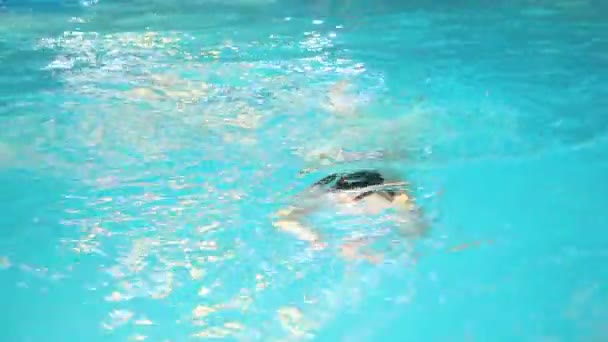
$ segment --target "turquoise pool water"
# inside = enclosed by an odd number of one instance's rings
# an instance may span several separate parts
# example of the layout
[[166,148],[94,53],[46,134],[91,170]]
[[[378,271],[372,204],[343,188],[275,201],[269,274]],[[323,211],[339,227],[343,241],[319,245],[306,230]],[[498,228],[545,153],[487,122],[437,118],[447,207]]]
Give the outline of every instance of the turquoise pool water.
[[[608,7],[604,1],[583,0],[531,1],[294,1],[285,0],[5,1],[0,4],[0,281],[2,310],[0,334],[1,341],[176,341],[216,338],[228,340],[416,341],[604,341],[608,333],[608,225],[606,176],[608,172]],[[361,223],[325,217],[320,221],[331,247],[317,253],[272,227],[270,216],[310,183],[334,170],[361,167],[392,168],[408,181],[432,228],[412,253],[385,239],[384,261],[376,264],[343,260],[333,250],[350,230],[361,230]],[[335,157],[336,148],[360,154],[382,151],[386,158],[322,163],[320,153]],[[370,217],[366,230],[382,224]]]

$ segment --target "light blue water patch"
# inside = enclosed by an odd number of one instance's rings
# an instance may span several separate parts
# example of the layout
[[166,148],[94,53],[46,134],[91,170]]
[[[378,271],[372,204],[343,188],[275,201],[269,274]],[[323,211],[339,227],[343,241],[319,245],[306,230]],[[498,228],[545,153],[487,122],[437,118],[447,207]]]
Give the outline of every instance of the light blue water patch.
[[[601,340],[606,334],[606,225],[605,203],[607,73],[606,4],[599,1],[399,2],[250,0],[230,1],[108,1],[3,2],[0,17],[0,287],[5,308],[0,335],[6,341],[148,340],[177,341],[204,338],[271,341],[296,339],[366,341],[443,340],[542,341]],[[320,252],[272,226],[273,214],[294,202],[297,194],[327,173],[360,168],[389,169],[404,178],[432,229],[409,250],[393,233],[381,236],[375,245],[384,258],[376,263],[342,258],[342,246],[355,231],[383,231],[382,215],[347,220],[328,209],[311,219],[330,243]]]

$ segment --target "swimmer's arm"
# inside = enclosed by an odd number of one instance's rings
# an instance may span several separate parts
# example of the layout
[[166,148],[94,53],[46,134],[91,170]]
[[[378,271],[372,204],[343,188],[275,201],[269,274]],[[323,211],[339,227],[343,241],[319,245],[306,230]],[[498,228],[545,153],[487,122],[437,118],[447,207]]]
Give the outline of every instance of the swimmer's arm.
[[299,239],[314,244],[319,244],[321,239],[319,234],[313,229],[304,223],[304,217],[311,211],[315,209],[312,207],[306,208],[290,207],[277,212],[277,218],[273,223],[274,226],[281,230],[292,234]]
[[428,223],[425,221],[421,211],[414,203],[412,199],[404,192],[403,192],[396,195],[393,201],[393,204],[396,210],[396,219],[399,224],[399,228],[398,233],[410,239],[420,237],[426,234],[429,228]]

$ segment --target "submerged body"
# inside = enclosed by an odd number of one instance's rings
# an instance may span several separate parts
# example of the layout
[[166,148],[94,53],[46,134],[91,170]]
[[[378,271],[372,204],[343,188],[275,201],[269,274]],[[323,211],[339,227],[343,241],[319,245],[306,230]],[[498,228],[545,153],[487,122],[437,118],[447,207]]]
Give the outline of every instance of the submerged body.
[[298,203],[277,213],[278,218],[273,225],[278,228],[295,236],[301,240],[309,242],[318,249],[326,246],[319,232],[306,224],[306,217],[327,205],[336,205],[341,212],[354,215],[375,215],[387,211],[393,211],[398,233],[402,236],[409,238],[415,238],[425,233],[426,226],[421,219],[418,209],[405,189],[406,183],[396,178],[392,179],[376,170],[362,170],[354,172],[330,174],[312,185],[302,194],[298,198]]

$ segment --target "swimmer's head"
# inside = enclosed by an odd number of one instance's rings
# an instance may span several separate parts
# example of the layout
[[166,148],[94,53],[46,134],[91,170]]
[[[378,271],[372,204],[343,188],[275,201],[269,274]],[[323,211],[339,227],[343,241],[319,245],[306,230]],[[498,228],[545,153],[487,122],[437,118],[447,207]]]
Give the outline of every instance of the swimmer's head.
[[324,187],[332,191],[362,189],[371,186],[380,185],[384,183],[385,181],[384,177],[378,172],[374,170],[364,170],[348,173],[334,173],[314,183],[313,186],[318,187]]

